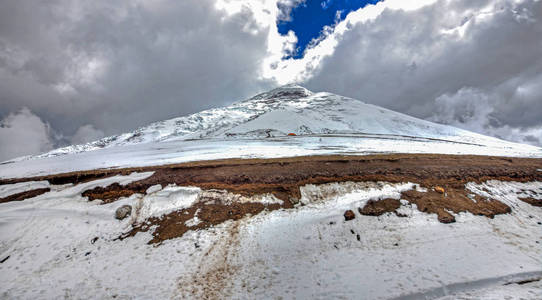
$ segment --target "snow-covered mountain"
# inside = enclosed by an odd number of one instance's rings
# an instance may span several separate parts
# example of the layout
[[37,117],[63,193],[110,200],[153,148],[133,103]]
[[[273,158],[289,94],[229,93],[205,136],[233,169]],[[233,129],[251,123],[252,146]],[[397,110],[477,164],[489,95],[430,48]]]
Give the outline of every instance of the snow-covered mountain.
[[222,108],[216,108],[185,116],[154,123],[131,132],[109,137],[87,144],[70,146],[52,151],[42,156],[72,153],[110,147],[143,143],[181,140],[223,138],[233,139],[282,137],[292,133],[299,135],[362,134],[416,137],[477,144],[509,143],[500,140],[453,127],[434,123],[416,118],[353,99],[325,92],[314,93],[299,85],[286,85]]
[[[44,154],[0,163],[0,296],[6,299],[315,299],[539,299],[542,288],[542,254],[540,229],[542,224],[542,158],[542,148],[508,142],[444,125],[432,123],[331,93],[315,93],[291,84],[227,106],[152,124],[134,131],[87,144],[66,147]],[[523,157],[505,158],[452,155],[421,155],[416,153],[469,154]],[[415,153],[355,157],[346,155],[388,154],[393,153]],[[227,158],[265,158],[245,161]],[[72,172],[58,176],[47,175]]]
[[0,178],[19,177],[104,168],[114,168],[170,164],[190,161],[235,158],[264,158],[309,155],[363,155],[379,153],[418,153],[463,154],[526,157],[542,157],[542,148],[514,143],[452,127],[423,120],[349,98],[325,92],[314,93],[298,85],[286,85],[222,108],[214,108],[190,115],[153,123],[131,132],[105,138],[91,143],[60,148],[44,154],[19,158],[0,164]]

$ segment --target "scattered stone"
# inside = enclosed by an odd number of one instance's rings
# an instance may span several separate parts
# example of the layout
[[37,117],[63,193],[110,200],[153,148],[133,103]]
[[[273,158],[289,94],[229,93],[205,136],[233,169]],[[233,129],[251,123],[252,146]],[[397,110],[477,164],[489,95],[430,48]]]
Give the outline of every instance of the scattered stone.
[[359,242],[360,240],[360,235],[358,234],[357,233],[356,237]]
[[394,247],[395,245],[396,247],[400,245],[398,243],[394,243]]
[[329,225],[332,225],[337,224],[333,221],[329,222]]
[[91,251],[87,252],[86,251],[85,256],[87,256],[91,254]]
[[91,239],[90,243],[91,241],[91,244],[94,244],[98,239],[98,237],[93,237],[95,238]]
[[345,221],[349,221],[355,218],[355,215],[353,211],[352,210],[348,210],[346,211],[345,211],[344,215]]
[[116,210],[115,214],[115,218],[119,220],[122,220],[128,216],[131,215],[132,207],[129,205],[123,205]]
[[442,223],[447,224],[456,222],[455,217],[449,213],[445,211],[438,213],[438,221]]
[[443,188],[439,186],[435,186],[434,189],[435,191],[441,194],[444,194],[445,192],[444,188]]
[[355,234],[354,230],[351,229],[350,232],[353,234]]

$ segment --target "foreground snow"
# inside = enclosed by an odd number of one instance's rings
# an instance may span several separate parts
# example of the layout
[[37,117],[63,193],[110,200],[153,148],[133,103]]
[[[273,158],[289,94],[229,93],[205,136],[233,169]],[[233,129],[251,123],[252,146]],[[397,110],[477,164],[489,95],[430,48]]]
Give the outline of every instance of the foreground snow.
[[[513,282],[542,277],[541,225],[542,209],[519,201],[517,197],[542,188],[541,182],[523,183],[492,181],[482,184],[469,183],[468,187],[472,192],[487,193],[512,207],[512,214],[496,216],[494,220],[461,212],[453,224],[440,224],[435,216],[422,213],[406,204],[400,209],[407,219],[390,214],[378,217],[360,216],[356,210],[370,199],[399,198],[401,191],[416,188],[416,184],[360,183],[344,183],[302,187],[302,206],[293,209],[264,212],[254,217],[227,222],[207,230],[189,231],[183,237],[165,241],[160,247],[146,244],[151,238],[150,233],[141,233],[121,241],[115,239],[130,228],[134,219],[163,214],[191,204],[201,189],[190,187],[152,187],[146,196],[137,195],[100,206],[99,201],[89,202],[79,195],[83,190],[116,182],[127,183],[150,175],[150,173],[135,174],[92,181],[76,185],[51,186],[51,192],[23,201],[0,204],[0,259],[6,259],[0,266],[0,294],[2,298],[182,298],[205,295],[218,298],[264,299],[277,297],[322,299],[341,298],[387,299],[396,297],[419,298],[467,299],[517,297],[537,300],[540,282],[518,285]],[[115,208],[125,204],[135,205],[140,213],[119,222],[113,218]],[[356,211],[356,219],[346,222],[342,215],[347,208]],[[269,201],[260,196],[251,201]]]

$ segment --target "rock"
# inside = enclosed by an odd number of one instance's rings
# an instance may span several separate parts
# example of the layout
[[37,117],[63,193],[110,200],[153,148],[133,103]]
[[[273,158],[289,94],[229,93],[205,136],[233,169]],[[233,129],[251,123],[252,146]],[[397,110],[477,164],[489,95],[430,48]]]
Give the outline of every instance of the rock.
[[456,221],[454,216],[448,213],[444,213],[446,214],[438,214],[438,221],[445,224],[454,223]]
[[444,188],[443,188],[439,186],[435,186],[434,189],[435,191],[441,194],[444,194],[445,192]]
[[355,215],[353,211],[352,210],[348,210],[344,213],[345,221],[347,221],[351,220],[355,218]]
[[121,220],[125,218],[130,215],[131,215],[132,207],[129,205],[123,205],[116,210],[115,214],[115,218],[119,220]]

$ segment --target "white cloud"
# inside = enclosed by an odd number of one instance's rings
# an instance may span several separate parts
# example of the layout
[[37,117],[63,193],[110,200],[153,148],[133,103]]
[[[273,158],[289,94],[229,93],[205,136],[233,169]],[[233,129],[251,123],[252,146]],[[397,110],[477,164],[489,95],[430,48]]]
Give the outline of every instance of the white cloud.
[[359,99],[425,119],[437,119],[467,129],[512,140],[534,143],[541,137],[542,87],[542,58],[539,53],[542,48],[542,2],[529,0],[512,2],[502,0],[458,1],[439,1],[414,10],[386,9],[371,21],[355,23],[344,32],[331,52],[306,74],[305,84],[309,89],[329,91]]
[[92,124],[88,124],[87,125],[81,126],[72,137],[71,139],[71,143],[75,145],[78,144],[83,144],[101,139],[105,136],[104,132],[95,128]]
[[415,10],[436,2],[436,0],[389,0],[379,2],[374,5],[370,4],[366,6],[348,14],[344,20],[336,25],[333,30],[325,30],[323,36],[316,38],[319,42],[308,47],[305,51],[303,58],[297,59],[292,58],[284,60],[283,58],[291,46],[284,42],[285,37],[279,35],[275,30],[271,30],[268,39],[268,55],[264,61],[262,68],[262,78],[272,79],[276,81],[280,84],[284,84],[294,82],[302,82],[312,78],[319,69],[321,61],[327,57],[333,55],[344,34],[349,31],[357,24],[363,24],[374,20],[386,10],[395,10],[408,11]]
[[456,93],[452,95],[445,94],[440,96],[435,99],[435,104],[436,108],[434,114],[430,119],[435,122],[452,125],[461,128],[483,133],[490,124],[491,115],[495,109],[490,104],[489,96],[482,91],[471,88],[462,88]]
[[4,161],[16,157],[41,153],[52,149],[52,144],[50,136],[50,128],[48,124],[43,122],[39,117],[35,115],[26,107],[16,113],[12,113],[5,117],[0,123],[0,161]]
[[540,145],[542,141],[542,126],[532,126],[520,128],[514,128],[508,125],[503,125],[495,115],[496,109],[493,102],[498,94],[489,95],[485,92],[477,89],[469,88],[463,88],[453,95],[446,94],[442,95],[435,99],[436,108],[433,116],[429,120],[436,122],[446,124],[483,134],[500,138],[516,142],[526,143],[536,145]]

